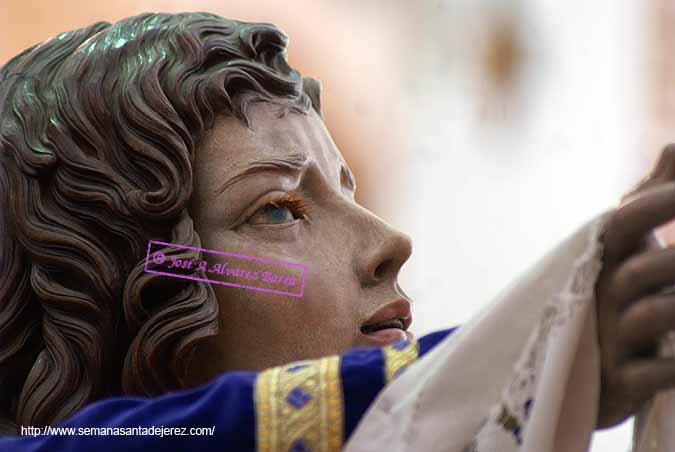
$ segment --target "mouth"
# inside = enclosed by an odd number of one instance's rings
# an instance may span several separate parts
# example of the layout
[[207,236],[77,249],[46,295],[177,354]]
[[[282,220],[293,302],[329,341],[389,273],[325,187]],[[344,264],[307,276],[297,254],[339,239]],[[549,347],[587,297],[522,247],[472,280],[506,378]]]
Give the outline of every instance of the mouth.
[[402,319],[396,318],[381,323],[366,325],[361,326],[361,333],[368,335],[382,330],[389,329],[397,329],[405,331],[407,329]]
[[407,331],[412,321],[410,302],[404,299],[399,299],[383,307],[361,325],[360,332],[376,345],[383,345],[392,344],[404,340],[412,338],[412,334]]

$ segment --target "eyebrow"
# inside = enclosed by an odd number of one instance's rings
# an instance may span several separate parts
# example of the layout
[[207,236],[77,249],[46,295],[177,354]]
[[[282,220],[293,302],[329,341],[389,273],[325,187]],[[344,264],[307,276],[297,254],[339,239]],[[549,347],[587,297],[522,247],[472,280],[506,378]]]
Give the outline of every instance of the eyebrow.
[[281,157],[261,160],[257,160],[252,163],[244,170],[224,182],[213,194],[218,195],[235,183],[253,174],[272,171],[299,172],[307,166],[309,162],[309,158],[307,154],[303,153],[295,153]]

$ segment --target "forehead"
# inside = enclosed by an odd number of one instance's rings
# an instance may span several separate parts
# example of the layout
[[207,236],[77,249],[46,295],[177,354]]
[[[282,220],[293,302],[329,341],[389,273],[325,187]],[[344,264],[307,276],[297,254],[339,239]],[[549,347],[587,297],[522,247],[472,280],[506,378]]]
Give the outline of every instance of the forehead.
[[335,173],[345,164],[344,159],[335,145],[322,120],[312,108],[306,115],[290,112],[278,119],[279,107],[267,102],[260,102],[249,105],[247,113],[252,127],[248,128],[236,118],[222,116],[217,119],[214,126],[201,143],[198,155],[200,166],[205,165],[221,180],[229,175],[244,169],[261,160],[280,159],[301,160],[304,155],[309,162],[315,162],[322,172]]

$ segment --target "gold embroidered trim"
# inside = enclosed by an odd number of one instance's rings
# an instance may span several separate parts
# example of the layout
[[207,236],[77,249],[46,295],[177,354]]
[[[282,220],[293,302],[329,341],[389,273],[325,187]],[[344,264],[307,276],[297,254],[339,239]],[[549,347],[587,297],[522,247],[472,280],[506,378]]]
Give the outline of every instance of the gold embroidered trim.
[[342,446],[343,424],[344,420],[342,387],[340,377],[340,357],[336,355],[315,360],[305,360],[265,370],[258,375],[255,385],[254,401],[256,411],[257,451],[262,452],[338,452]]
[[387,383],[397,376],[398,373],[418,358],[419,352],[419,345],[417,341],[410,341],[408,342],[401,342],[396,344],[388,345],[382,348],[384,357],[385,369],[385,382]]

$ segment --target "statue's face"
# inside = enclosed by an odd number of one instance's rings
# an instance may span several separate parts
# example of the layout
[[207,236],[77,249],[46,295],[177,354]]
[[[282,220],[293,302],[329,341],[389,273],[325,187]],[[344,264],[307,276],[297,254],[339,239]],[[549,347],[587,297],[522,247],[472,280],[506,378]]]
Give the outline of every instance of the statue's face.
[[[353,175],[317,113],[312,109],[308,115],[289,113],[283,118],[276,117],[278,107],[262,101],[248,107],[253,129],[247,128],[234,118],[220,118],[197,149],[194,168],[195,186],[190,211],[203,248],[303,264],[308,268],[303,297],[297,297],[213,284],[219,302],[220,332],[197,351],[193,363],[195,383],[203,382],[223,371],[237,369],[258,370],[292,361],[342,353],[354,347],[383,345],[404,339],[410,334],[402,332],[411,322],[409,301],[398,286],[397,279],[400,268],[412,253],[410,239],[355,202]],[[221,193],[216,193],[224,184],[228,187]],[[280,165],[261,164],[272,160]],[[264,272],[264,265],[255,268]],[[244,170],[247,176],[238,176]]]

